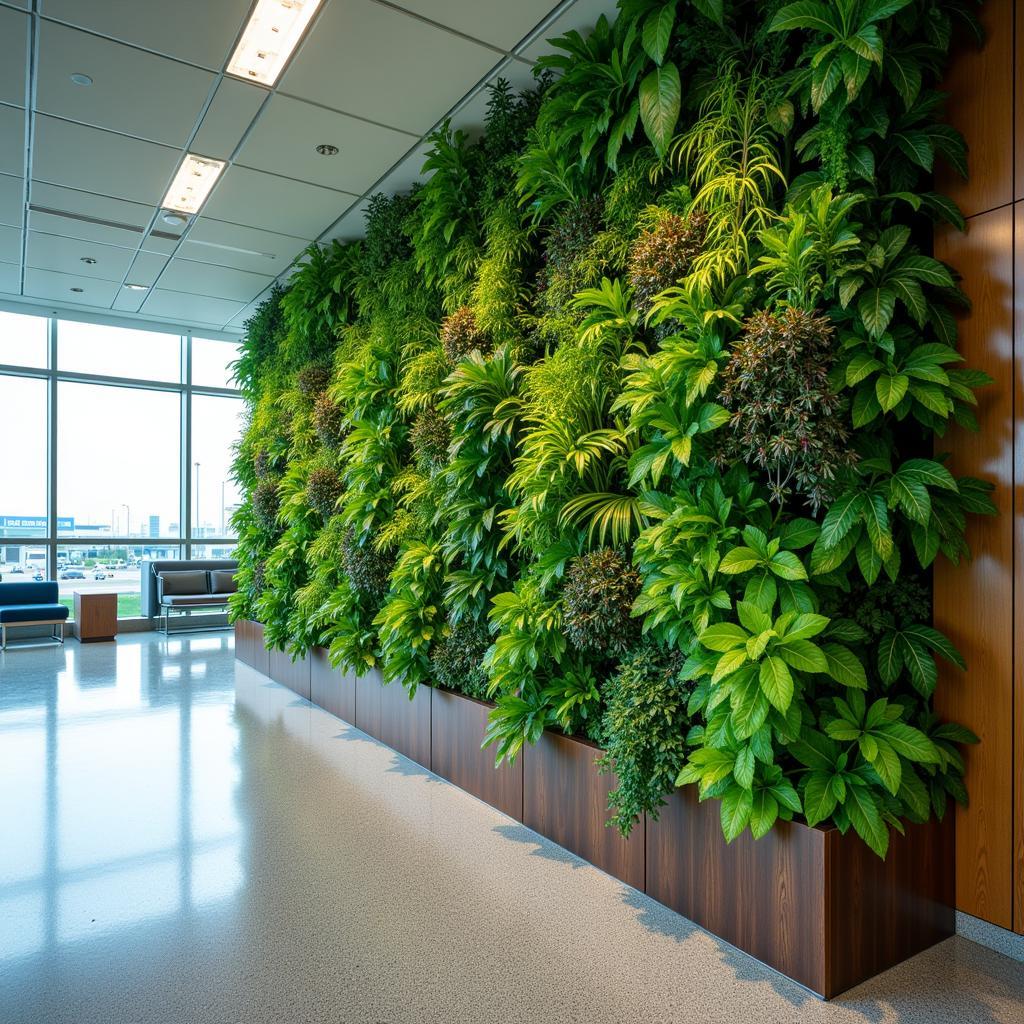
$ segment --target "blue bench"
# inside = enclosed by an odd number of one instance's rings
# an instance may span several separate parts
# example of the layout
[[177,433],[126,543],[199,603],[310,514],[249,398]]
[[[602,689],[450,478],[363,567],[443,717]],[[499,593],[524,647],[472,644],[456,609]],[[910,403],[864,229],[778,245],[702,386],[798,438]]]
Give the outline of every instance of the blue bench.
[[58,584],[54,581],[32,582],[0,583],[0,651],[7,648],[7,630],[10,625],[22,627],[45,625],[51,626],[52,639],[62,645],[64,625],[69,613],[68,608],[59,603]]

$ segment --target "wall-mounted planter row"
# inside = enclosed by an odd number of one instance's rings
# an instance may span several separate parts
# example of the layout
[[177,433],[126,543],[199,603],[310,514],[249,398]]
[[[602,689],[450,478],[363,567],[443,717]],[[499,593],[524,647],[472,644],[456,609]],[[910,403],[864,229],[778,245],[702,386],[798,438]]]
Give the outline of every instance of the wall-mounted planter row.
[[384,686],[375,671],[357,679],[331,667],[322,649],[299,661],[263,649],[263,627],[249,621],[236,623],[237,658],[630,885],[642,891],[827,999],[954,934],[954,864],[953,819],[908,827],[905,836],[893,835],[887,860],[882,863],[852,832],[845,837],[833,828],[811,828],[795,822],[779,826],[758,842],[746,833],[730,845],[721,836],[717,803],[700,804],[691,787],[672,794],[658,821],[645,819],[627,840],[605,825],[608,795],[615,777],[599,774],[593,762],[600,751],[589,743],[548,732],[535,747],[526,747],[514,765],[494,769],[492,751],[480,749],[489,705],[454,693],[421,686],[412,702],[399,685]]

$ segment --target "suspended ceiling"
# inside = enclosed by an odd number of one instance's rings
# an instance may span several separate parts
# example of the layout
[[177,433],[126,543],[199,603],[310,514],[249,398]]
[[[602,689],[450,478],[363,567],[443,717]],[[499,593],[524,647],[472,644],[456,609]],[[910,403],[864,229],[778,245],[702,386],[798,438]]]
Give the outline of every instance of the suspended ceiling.
[[[428,134],[449,114],[458,127],[479,128],[486,106],[486,83],[503,76],[519,88],[530,85],[532,63],[549,48],[545,41],[572,28],[586,29],[616,5],[609,0],[332,0],[326,0],[274,90],[224,76],[224,68],[254,3],[248,0],[0,0],[0,303],[235,334],[276,280],[284,280],[310,241],[360,237],[368,196],[403,191],[420,178]],[[203,210],[184,227],[166,224],[159,205],[186,150],[229,162]],[[314,148],[322,142],[338,146],[338,156],[320,157]],[[71,74],[88,75],[92,85],[75,85]]]

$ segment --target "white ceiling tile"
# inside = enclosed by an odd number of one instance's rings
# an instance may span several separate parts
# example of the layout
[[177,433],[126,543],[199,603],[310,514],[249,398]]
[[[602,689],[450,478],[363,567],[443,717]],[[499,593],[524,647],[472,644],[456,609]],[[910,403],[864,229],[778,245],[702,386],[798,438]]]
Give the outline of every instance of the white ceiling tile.
[[254,315],[261,304],[268,296],[269,292],[264,292],[252,302],[241,309],[226,326],[226,330],[241,330],[245,322]]
[[224,299],[188,294],[158,288],[150,292],[143,306],[143,310],[146,314],[171,318],[184,323],[198,321],[205,324],[218,326],[228,322],[246,303],[229,301]]
[[281,177],[233,165],[225,173],[205,206],[204,213],[215,219],[303,237],[316,238],[352,200],[350,196],[313,185],[290,181]]
[[174,0],[170,2],[141,2],[137,0],[44,0],[41,11],[45,15],[120,40],[217,70],[223,65],[248,12],[251,0]]
[[328,5],[282,80],[280,90],[391,126],[420,134],[429,129],[449,108],[501,58],[491,50],[369,0],[339,0]]
[[[152,287],[168,262],[169,257],[163,254],[143,251],[138,253],[131,266],[126,278],[126,283],[144,285],[148,287]],[[125,289],[132,295],[139,299],[136,309],[146,297],[144,293],[130,289]]]
[[[132,261],[135,250],[100,244],[90,241],[29,231],[26,249],[26,266],[37,269],[58,271],[73,276],[80,276],[118,282],[122,280]],[[84,258],[96,260],[94,264],[81,263]]]
[[[271,100],[242,147],[237,160],[239,164],[328,187],[358,194],[362,193],[417,141],[415,137],[283,96],[275,96]],[[340,152],[333,156],[322,156],[316,152],[316,146],[322,143],[336,145]]]
[[0,292],[5,292],[11,294],[19,294],[20,290],[20,266],[16,264],[0,264]]
[[29,18],[24,14],[5,8],[0,8],[0,101],[24,106],[26,61],[28,49],[28,34]]
[[21,252],[22,232],[19,228],[3,226],[0,229],[0,262],[9,263],[19,263],[21,259]]
[[181,156],[178,150],[43,116],[36,116],[33,176],[44,181],[141,203],[156,204],[161,202]]
[[194,224],[178,251],[179,255],[190,260],[221,265],[265,275],[276,275],[309,244],[306,240],[224,223],[203,217]]
[[[83,305],[109,308],[119,289],[118,283],[93,279],[78,275],[75,276],[41,269],[25,268],[24,295],[33,297],[42,298]],[[81,292],[74,292],[71,288],[82,288]]]
[[128,248],[139,245],[143,233],[126,228],[116,228],[75,220],[70,218],[33,210],[29,214],[28,225],[30,229],[44,233],[62,235],[100,243]]
[[159,227],[145,237],[142,248],[155,253],[170,255],[176,250],[181,236],[170,230],[165,230]]
[[7,225],[20,226],[23,221],[24,199],[24,186],[22,177],[0,175],[0,223]]
[[270,284],[272,276],[254,274],[228,267],[194,262],[175,257],[163,272],[159,283],[161,288],[169,290],[232,300],[244,303],[248,302]]
[[613,20],[617,12],[617,0],[578,0],[540,34],[537,39],[519,52],[529,60],[535,61],[544,55],[556,52],[548,41],[559,37],[569,31],[575,29],[585,36],[591,32],[602,14]]
[[223,78],[191,147],[193,152],[217,159],[228,159],[231,155],[268,94],[264,89],[230,78]]
[[513,3],[503,0],[477,0],[473,3],[467,3],[463,0],[400,0],[399,6],[478,39],[507,50],[518,44],[552,9],[555,0],[517,0]]
[[138,313],[147,296],[147,292],[122,289],[113,302],[112,309],[121,312],[134,313]]
[[[41,24],[36,107],[38,111],[174,146],[185,146],[215,80],[213,73],[83,32],[43,20]],[[90,87],[77,86],[69,78],[73,72],[85,73],[94,80]]]
[[155,211],[155,206],[150,206],[39,181],[34,181],[32,185],[31,198],[32,205],[50,210],[70,213],[117,225],[142,228],[147,226]]
[[24,173],[25,155],[24,130],[25,126],[25,110],[16,107],[0,106],[0,173],[12,175],[20,175]]

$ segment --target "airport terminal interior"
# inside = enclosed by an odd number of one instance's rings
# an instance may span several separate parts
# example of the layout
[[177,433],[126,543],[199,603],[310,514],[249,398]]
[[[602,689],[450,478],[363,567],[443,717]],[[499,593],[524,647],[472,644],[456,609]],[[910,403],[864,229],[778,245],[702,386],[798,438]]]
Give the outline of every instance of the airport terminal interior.
[[1018,345],[1024,320],[1024,3],[997,0],[0,0],[0,1023],[5,1024],[469,1024],[476,1021],[678,1024],[1015,1024],[1024,1018],[1024,478]]

